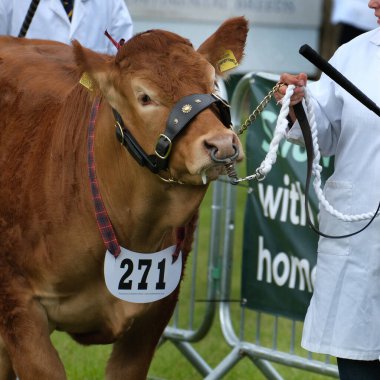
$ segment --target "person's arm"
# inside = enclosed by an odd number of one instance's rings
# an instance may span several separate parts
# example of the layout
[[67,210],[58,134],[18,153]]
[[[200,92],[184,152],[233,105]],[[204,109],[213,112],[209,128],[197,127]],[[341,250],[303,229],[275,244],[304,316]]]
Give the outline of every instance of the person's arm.
[[[324,155],[331,155],[335,154],[336,146],[340,131],[340,125],[341,105],[336,97],[335,90],[335,83],[329,78],[323,74],[320,80],[309,85],[310,93],[317,124],[318,132],[318,138],[321,151]],[[284,97],[288,85],[295,85],[296,87],[290,101],[289,116],[293,125],[288,131],[286,138],[290,141],[297,144],[303,144],[303,137],[292,107],[302,101],[305,95],[303,86],[306,85],[307,78],[306,74],[293,75],[287,74],[282,74],[279,82],[284,84],[275,95],[276,100],[279,101]]]
[[[133,25],[131,17],[124,0],[114,0],[112,8],[112,27],[109,31],[111,35],[118,43],[122,38],[126,41],[132,37],[133,33]],[[110,53],[114,53],[113,49]]]
[[316,120],[316,124],[318,131],[318,142],[320,147],[321,155],[330,156],[335,154],[341,130],[342,107],[343,107],[342,99],[337,94],[337,86],[335,82],[325,74],[322,74],[320,79],[316,82],[312,83],[308,86],[310,90],[312,104]]

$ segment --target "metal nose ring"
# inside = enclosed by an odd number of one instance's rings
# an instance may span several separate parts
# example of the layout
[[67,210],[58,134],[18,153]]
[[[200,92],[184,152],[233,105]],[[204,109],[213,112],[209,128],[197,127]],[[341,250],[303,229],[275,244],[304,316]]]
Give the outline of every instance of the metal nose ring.
[[214,162],[219,163],[225,165],[232,162],[238,157],[239,153],[239,149],[237,145],[235,144],[233,144],[234,153],[230,156],[225,158],[220,159],[216,157],[216,154],[218,150],[218,148],[214,147],[211,151],[211,157]]

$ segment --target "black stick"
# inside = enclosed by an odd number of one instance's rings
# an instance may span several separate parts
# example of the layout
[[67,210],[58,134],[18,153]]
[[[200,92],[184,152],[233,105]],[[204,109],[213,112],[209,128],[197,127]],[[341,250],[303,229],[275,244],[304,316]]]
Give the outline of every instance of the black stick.
[[302,55],[312,63],[333,80],[343,88],[365,106],[372,111],[377,115],[380,116],[380,108],[369,98],[350,81],[329,63],[307,44],[305,44],[300,48],[299,53]]
[[27,13],[25,17],[24,21],[20,30],[18,37],[25,37],[35,13],[37,8],[40,1],[41,0],[32,0]]

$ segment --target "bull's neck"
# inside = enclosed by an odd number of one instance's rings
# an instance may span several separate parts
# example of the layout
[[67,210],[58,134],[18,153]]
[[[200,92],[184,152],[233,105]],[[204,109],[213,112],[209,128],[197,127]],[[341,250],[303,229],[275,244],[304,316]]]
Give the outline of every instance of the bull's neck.
[[95,136],[95,154],[96,170],[100,191],[111,221],[119,240],[120,244],[132,250],[150,252],[159,250],[173,233],[173,229],[184,226],[197,210],[206,192],[206,186],[191,186],[165,183],[147,169],[138,165],[127,150],[115,138],[114,122],[107,111],[105,116],[100,114]]
[[[178,185],[166,185],[152,178],[151,173],[145,168],[132,168],[132,165],[127,165],[124,170],[115,170],[114,174],[119,181],[113,182],[112,172],[99,170],[99,184],[103,199],[120,244],[127,248],[137,251],[145,252],[158,251],[173,232],[173,229],[184,226],[198,209],[205,193],[205,189],[185,187]],[[122,153],[129,154],[127,151]]]

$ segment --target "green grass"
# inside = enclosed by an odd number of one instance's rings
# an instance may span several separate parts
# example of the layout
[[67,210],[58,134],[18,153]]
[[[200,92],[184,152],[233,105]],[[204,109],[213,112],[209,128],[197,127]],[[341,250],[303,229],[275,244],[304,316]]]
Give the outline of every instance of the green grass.
[[[75,343],[66,334],[57,332],[52,335],[52,339],[64,363],[69,380],[99,380],[104,379],[104,373],[107,359],[111,350],[111,346],[98,346],[84,347]],[[158,349],[153,360],[149,373],[149,379],[182,380],[195,380],[203,378],[170,341],[165,341]],[[207,266],[210,235],[212,190],[210,189],[202,206],[200,223],[196,279],[196,299],[202,299],[206,297],[208,270]],[[222,334],[217,311],[214,322],[205,338],[193,344],[194,348],[212,368],[216,367],[231,351]],[[242,247],[242,234],[243,214],[246,190],[239,187],[236,217],[236,224],[231,297],[239,299],[240,295],[240,268]],[[184,281],[182,285],[180,297],[180,310],[176,318],[177,325],[182,328],[188,328],[190,319],[188,310],[191,291],[190,287],[192,266],[194,257],[190,255]],[[259,380],[265,378],[249,358],[244,357],[223,379],[229,380],[252,379]],[[323,376],[275,364],[275,367],[285,379],[296,380],[326,380],[327,378]],[[263,317],[260,344],[270,348],[273,343],[273,317]],[[279,328],[280,333],[277,345],[279,349],[289,350],[289,336],[290,322],[281,318]],[[245,334],[245,340],[249,342],[255,342],[255,325],[252,312],[247,312]],[[206,305],[201,302],[196,302],[193,324],[195,330],[199,326],[203,318]],[[239,329],[240,311],[239,305],[233,304],[231,308],[234,327],[238,334]],[[296,353],[306,357],[306,352],[299,348],[299,342],[296,342]],[[302,323],[297,323],[297,339],[301,336]]]

